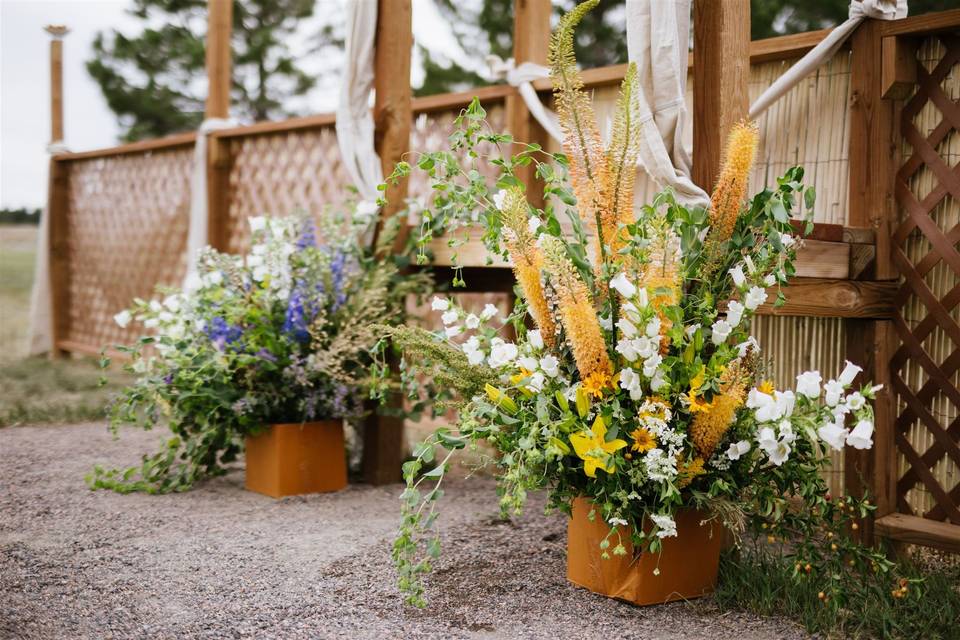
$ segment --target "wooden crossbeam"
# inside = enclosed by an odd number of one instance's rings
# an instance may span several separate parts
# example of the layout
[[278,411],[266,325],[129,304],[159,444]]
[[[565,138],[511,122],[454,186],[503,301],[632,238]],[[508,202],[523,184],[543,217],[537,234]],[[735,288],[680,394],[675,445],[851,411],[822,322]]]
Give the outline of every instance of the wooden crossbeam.
[[960,553],[960,524],[951,524],[903,514],[893,513],[877,519],[874,526],[877,533],[883,536],[900,542],[933,547],[955,553]]

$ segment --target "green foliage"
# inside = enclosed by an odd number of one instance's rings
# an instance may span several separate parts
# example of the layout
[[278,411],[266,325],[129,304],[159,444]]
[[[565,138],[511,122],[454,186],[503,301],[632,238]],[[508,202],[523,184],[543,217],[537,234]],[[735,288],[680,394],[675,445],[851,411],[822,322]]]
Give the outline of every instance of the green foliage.
[[[205,92],[205,68],[206,0],[136,0],[129,14],[143,22],[143,29],[138,35],[128,36],[116,30],[99,33],[93,43],[93,57],[87,61],[87,70],[100,87],[109,107],[118,117],[124,129],[123,138],[128,141],[157,137],[196,128],[203,119]],[[314,86],[316,80],[301,69],[290,50],[289,41],[301,21],[313,15],[314,0],[235,0],[233,17],[233,88],[231,98],[233,113],[253,120],[278,119],[291,115],[286,106],[290,98],[303,95]]]
[[849,563],[850,557],[842,550],[832,552],[828,541],[821,536],[820,554],[828,557],[826,572],[791,550],[790,545],[768,544],[762,538],[722,555],[715,601],[724,609],[746,609],[765,616],[786,616],[802,624],[808,632],[824,634],[830,637],[944,640],[955,638],[960,617],[960,565],[931,567],[908,559],[884,565],[883,570]]
[[18,225],[22,224],[31,225],[39,225],[40,219],[42,212],[40,209],[34,209],[23,207],[16,209],[4,208],[0,210],[0,225]]

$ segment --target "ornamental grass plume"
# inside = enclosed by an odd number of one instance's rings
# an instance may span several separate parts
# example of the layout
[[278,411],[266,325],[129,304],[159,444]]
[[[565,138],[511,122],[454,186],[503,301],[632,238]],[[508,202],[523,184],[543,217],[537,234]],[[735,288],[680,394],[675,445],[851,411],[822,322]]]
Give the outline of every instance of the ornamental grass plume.
[[[681,266],[682,256],[680,239],[664,216],[659,216],[649,223],[652,236],[649,248],[648,261],[638,284],[649,291],[651,305],[658,313],[661,323],[661,336],[666,336],[672,324],[664,312],[665,308],[679,304],[682,292],[682,275]],[[663,350],[669,347],[669,341],[665,339],[660,343]]]
[[639,103],[636,97],[638,77],[635,63],[629,63],[618,98],[612,129],[611,141],[607,153],[607,159],[610,172],[611,185],[610,205],[601,214],[603,236],[610,248],[612,261],[618,263],[623,259],[619,252],[628,244],[629,236],[623,227],[634,222],[634,186],[637,173],[636,169],[640,146]]
[[710,228],[705,243],[706,260],[704,270],[704,277],[711,275],[722,258],[722,245],[732,236],[747,190],[750,172],[754,163],[758,141],[758,128],[755,123],[743,121],[737,124],[732,128],[727,141],[721,172],[711,198],[711,205],[709,218]]
[[730,364],[720,377],[720,391],[712,400],[705,411],[701,411],[694,414],[690,429],[692,440],[697,451],[703,459],[709,459],[720,442],[734,421],[736,411],[743,405],[752,376],[752,363],[755,358],[749,354]]
[[559,125],[564,134],[562,148],[568,159],[570,180],[581,217],[598,234],[597,267],[602,263],[604,245],[610,241],[604,235],[603,215],[614,208],[611,201],[611,174],[590,97],[584,90],[582,77],[578,71],[574,51],[574,30],[586,13],[599,4],[599,0],[588,0],[563,16],[557,29],[552,36],[549,51],[549,59]]
[[540,331],[546,346],[551,347],[555,344],[557,326],[545,295],[540,273],[543,266],[543,256],[536,244],[536,239],[528,224],[527,204],[522,191],[515,187],[508,190],[502,206],[503,220],[506,231],[506,245],[514,266],[514,272],[531,315]]
[[582,380],[589,380],[595,383],[599,380],[609,380],[612,368],[597,316],[587,287],[566,255],[563,242],[554,236],[542,235],[541,240],[546,269],[552,275],[551,282],[557,294],[561,320],[572,349],[577,366]]

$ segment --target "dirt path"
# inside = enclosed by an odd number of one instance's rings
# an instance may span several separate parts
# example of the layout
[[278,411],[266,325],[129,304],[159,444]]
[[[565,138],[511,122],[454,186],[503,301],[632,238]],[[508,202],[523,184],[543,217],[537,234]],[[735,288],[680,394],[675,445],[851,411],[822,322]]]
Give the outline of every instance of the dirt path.
[[428,587],[429,608],[419,612],[403,605],[395,586],[388,548],[397,524],[399,485],[379,488],[357,485],[337,494],[275,500],[243,491],[241,471],[207,483],[186,494],[163,496],[127,495],[88,491],[82,479],[94,463],[129,464],[154,447],[161,434],[126,431],[120,441],[113,442],[103,425],[0,428],[0,638],[170,638],[174,637],[347,638],[662,638],[692,640],[702,638],[806,638],[792,623],[737,614],[719,614],[709,600],[640,609],[571,587],[564,579],[565,524],[562,518],[542,516],[542,498],[533,497],[526,516],[511,524],[495,522],[496,497],[489,479],[453,482],[444,498],[444,551]]

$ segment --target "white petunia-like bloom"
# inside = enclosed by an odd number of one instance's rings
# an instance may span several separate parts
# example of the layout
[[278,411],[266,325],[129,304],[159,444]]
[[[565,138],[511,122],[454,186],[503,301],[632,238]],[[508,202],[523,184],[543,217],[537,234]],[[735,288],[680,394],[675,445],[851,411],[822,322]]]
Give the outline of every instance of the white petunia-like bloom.
[[818,371],[807,371],[797,376],[796,388],[796,392],[811,399],[818,399],[821,391],[820,386],[822,378]]
[[723,344],[732,331],[732,326],[725,320],[719,320],[714,322],[711,328],[712,332],[712,342],[717,345]]
[[480,323],[480,319],[476,314],[470,313],[466,318],[464,323],[467,329],[475,329],[479,327]]
[[540,368],[547,376],[552,378],[557,376],[559,373],[559,360],[554,356],[549,354],[539,359]]
[[128,310],[124,310],[113,316],[114,320],[119,327],[124,328],[128,326],[132,319],[132,313]]
[[783,407],[779,406],[774,397],[768,394],[761,392],[755,388],[748,393],[746,404],[747,408],[754,409],[756,419],[760,422],[771,422],[780,419],[783,415]]
[[622,369],[620,376],[620,384],[621,388],[628,392],[633,400],[637,401],[643,398],[643,393],[640,376],[630,367]]
[[737,345],[738,353],[738,357],[745,357],[748,351],[760,352],[760,345],[753,336],[749,336],[747,340]]
[[744,298],[744,306],[749,310],[753,311],[767,300],[767,294],[764,288],[756,286],[752,286],[747,292]]
[[633,298],[637,291],[637,289],[635,285],[629,281],[625,273],[621,272],[611,279],[610,284],[614,289],[624,297],[628,299]]
[[252,233],[256,233],[262,231],[266,229],[267,221],[266,216],[253,216],[248,218],[248,222]]
[[522,356],[517,360],[519,366],[531,372],[535,371],[538,367],[538,360],[531,356]]
[[159,313],[162,309],[161,303],[155,300],[150,300],[149,307],[150,311],[155,313]]
[[774,391],[774,398],[778,413],[778,417],[788,417],[792,415],[795,405],[795,399],[796,401],[794,391]]
[[872,437],[874,426],[872,422],[868,420],[860,420],[850,433],[847,439],[847,444],[861,450],[871,448],[873,444]]
[[639,308],[643,308],[647,307],[649,303],[649,299],[648,294],[646,287],[641,287],[638,291],[636,298],[636,303]]
[[532,374],[526,385],[528,389],[538,393],[542,391],[546,380],[544,374],[538,371]]
[[627,526],[628,522],[625,519],[616,517],[612,517],[608,520],[608,524],[612,527],[619,526]]
[[768,450],[776,446],[778,442],[777,433],[770,427],[762,427],[757,434],[757,442],[760,447],[765,450]]
[[634,362],[638,359],[639,355],[638,351],[640,342],[636,339],[622,339],[618,341],[615,349],[619,353],[629,362]]
[[646,335],[651,338],[659,337],[661,326],[661,322],[659,316],[655,316],[649,320],[646,326],[645,331]]
[[845,387],[850,386],[855,378],[862,370],[862,368],[849,361],[845,361],[845,367],[838,377],[838,381]]
[[826,405],[830,407],[835,407],[840,401],[843,395],[844,387],[838,380],[829,380],[824,386],[824,400]]
[[459,325],[448,326],[445,330],[446,337],[451,338],[455,337],[463,332],[463,327]]
[[662,539],[668,537],[677,537],[677,532],[676,523],[672,517],[664,514],[665,515],[651,515],[650,518],[658,528],[657,537]]
[[150,318],[145,320],[143,324],[145,328],[150,329],[155,328],[159,326],[159,320],[156,318]]
[[469,365],[475,366],[479,365],[484,361],[485,357],[484,353],[480,349],[479,339],[475,336],[471,336],[462,346],[462,350],[467,357]]
[[190,272],[185,280],[184,289],[187,292],[192,292],[200,289],[203,285],[203,279],[195,272]]
[[765,286],[770,287],[774,286],[776,283],[776,275],[772,273],[766,275],[763,280]]
[[780,466],[788,460],[791,449],[790,445],[782,440],[777,442],[775,446],[769,449],[765,449],[769,459],[775,466]]
[[859,392],[855,392],[848,395],[845,400],[845,405],[850,409],[856,411],[862,408],[866,403],[864,396]]
[[663,360],[662,356],[658,354],[654,354],[646,359],[643,364],[643,373],[645,377],[650,378],[654,376]]
[[444,325],[450,325],[457,321],[459,317],[458,310],[452,309],[445,312],[441,315],[441,319]]
[[435,311],[447,311],[450,306],[450,301],[439,296],[435,296],[432,300],[431,305],[431,309]]
[[264,265],[265,263],[263,256],[259,255],[249,255],[246,259],[246,263],[247,267],[252,268],[258,267]]
[[834,450],[842,450],[846,442],[849,432],[842,426],[842,422],[828,422],[819,427],[817,431],[818,436]]
[[512,343],[507,342],[495,337],[491,343],[491,351],[488,360],[488,364],[493,368],[499,368],[510,364],[516,359],[518,352],[517,346]]
[[175,313],[179,311],[181,307],[181,296],[173,294],[166,297],[162,303],[166,308]]
[[379,207],[375,201],[366,200],[362,200],[357,203],[355,213],[357,217],[364,221],[371,219],[376,215],[379,210]]
[[790,234],[784,233],[780,233],[780,239],[785,248],[789,248],[793,246],[796,242],[796,238]]
[[496,208],[502,210],[505,198],[507,194],[506,190],[501,189],[497,193],[493,195],[492,199]]
[[539,229],[543,225],[542,221],[539,217],[535,216],[528,219],[528,229],[532,234],[536,235]]
[[726,452],[726,457],[732,461],[737,460],[751,450],[751,444],[746,440],[742,440],[735,443],[731,443]]
[[480,316],[481,320],[486,321],[496,316],[499,310],[494,304],[487,303],[484,308],[481,312]]
[[726,320],[732,328],[740,324],[745,309],[744,305],[734,299],[728,303]]
[[527,332],[527,337],[528,343],[536,350],[542,350],[544,347],[544,342],[540,330],[532,330]]
[[650,387],[653,392],[658,392],[668,386],[668,381],[662,369],[657,369],[653,377],[650,382]]
[[746,281],[746,277],[743,271],[742,266],[738,265],[728,271],[734,282],[735,286],[738,288],[742,287]]
[[624,337],[629,338],[633,338],[637,336],[638,330],[636,326],[628,319],[624,317],[618,320],[617,325]]

